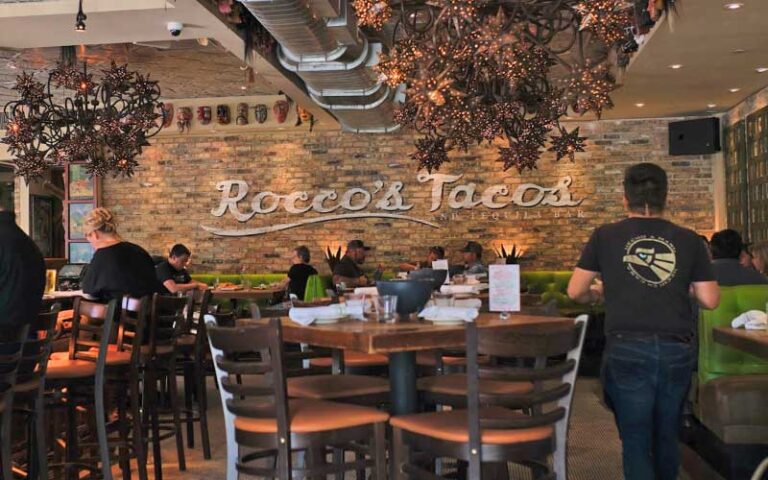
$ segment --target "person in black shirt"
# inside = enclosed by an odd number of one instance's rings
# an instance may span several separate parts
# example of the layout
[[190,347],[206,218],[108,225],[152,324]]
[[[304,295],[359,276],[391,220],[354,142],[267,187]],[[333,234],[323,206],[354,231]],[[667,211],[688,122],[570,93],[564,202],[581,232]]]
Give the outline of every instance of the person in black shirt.
[[333,270],[333,282],[335,286],[343,282],[348,287],[355,287],[366,286],[370,284],[369,279],[360,267],[364,263],[367,253],[371,248],[364,245],[363,240],[352,240],[348,242],[345,254],[339,262],[335,266]]
[[422,268],[432,268],[432,263],[436,260],[441,260],[445,258],[445,251],[443,247],[439,246],[433,246],[428,249],[427,257],[425,261],[418,261],[414,263],[403,263],[399,265],[400,270],[405,271],[411,271],[416,270]]
[[288,277],[284,282],[289,294],[293,294],[300,300],[304,299],[307,282],[310,276],[318,274],[317,270],[309,264],[311,259],[309,249],[303,245],[294,249],[291,259],[292,264],[288,272]]
[[135,297],[140,297],[160,291],[152,258],[142,247],[122,240],[117,232],[115,219],[112,213],[104,208],[96,208],[89,213],[84,222],[86,238],[96,250],[82,281],[81,285],[84,293],[101,301],[106,301],[128,295]]
[[16,225],[14,213],[0,210],[0,328],[19,327],[35,323],[39,312],[42,307],[43,294],[45,287],[45,266],[43,256],[36,244]]
[[768,278],[753,268],[743,266],[740,262],[741,253],[746,251],[747,246],[743,241],[741,236],[736,230],[728,229],[714,233],[710,243],[712,250],[714,272],[719,285],[724,286],[749,285],[768,284]]
[[208,288],[207,284],[200,282],[193,281],[186,268],[191,256],[190,250],[185,246],[181,244],[176,244],[171,249],[168,258],[159,263],[155,267],[157,278],[161,285],[161,291],[165,294],[174,294],[178,292],[184,292],[197,289],[204,290]]
[[[667,176],[663,169],[654,164],[644,163],[627,168],[624,179],[625,203],[629,218],[597,228],[585,247],[568,286],[568,294],[572,299],[585,303],[604,299],[607,343],[603,361],[603,385],[606,401],[613,410],[622,442],[625,480],[672,480],[677,478],[679,464],[678,433],[683,402],[689,388],[696,352],[692,340],[696,326],[692,313],[691,292],[703,308],[716,308],[719,302],[719,291],[705,245],[693,231],[678,226],[662,218],[667,196]],[[602,284],[592,284],[598,274],[602,275]]]

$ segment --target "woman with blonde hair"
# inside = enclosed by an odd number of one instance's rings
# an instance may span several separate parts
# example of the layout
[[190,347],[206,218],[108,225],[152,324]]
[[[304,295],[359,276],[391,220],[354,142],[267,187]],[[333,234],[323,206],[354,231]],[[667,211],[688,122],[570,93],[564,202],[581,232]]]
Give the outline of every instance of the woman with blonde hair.
[[159,284],[156,276],[154,263],[150,255],[140,246],[122,240],[117,231],[116,217],[106,208],[96,208],[87,215],[84,222],[85,237],[94,248],[95,252],[83,278],[82,287],[84,293],[103,301],[128,295],[136,298],[159,291]]

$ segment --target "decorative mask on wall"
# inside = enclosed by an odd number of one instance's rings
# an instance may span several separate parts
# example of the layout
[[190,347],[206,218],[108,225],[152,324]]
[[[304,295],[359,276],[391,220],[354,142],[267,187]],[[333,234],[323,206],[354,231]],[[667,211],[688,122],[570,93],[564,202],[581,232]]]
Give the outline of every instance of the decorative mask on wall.
[[199,123],[203,125],[207,125],[211,123],[212,117],[212,111],[210,106],[201,106],[197,108],[197,119]]
[[290,105],[288,101],[284,100],[277,100],[273,106],[273,114],[275,115],[277,122],[281,124],[285,122],[290,109]]
[[169,103],[162,103],[163,123],[163,128],[167,128],[171,126],[173,122],[174,116],[174,108],[173,104]]
[[237,110],[236,125],[248,125],[248,107],[247,103],[239,103],[237,106]]
[[297,110],[298,118],[300,123],[310,122],[313,116],[311,112],[308,110],[298,105],[297,106]]
[[221,104],[217,106],[217,120],[220,125],[228,125],[230,122],[230,113],[229,106]]
[[180,133],[184,133],[185,129],[188,134],[191,125],[191,121],[193,117],[192,107],[179,107],[177,115],[177,126]]
[[256,120],[259,124],[263,124],[266,120],[268,115],[268,109],[266,105],[262,104],[259,104],[254,107],[254,111]]

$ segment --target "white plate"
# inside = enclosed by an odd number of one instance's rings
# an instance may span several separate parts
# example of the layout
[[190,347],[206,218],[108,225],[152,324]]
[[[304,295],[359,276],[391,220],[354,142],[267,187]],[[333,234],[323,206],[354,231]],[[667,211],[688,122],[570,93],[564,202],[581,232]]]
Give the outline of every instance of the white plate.
[[328,316],[320,318],[316,318],[313,323],[313,324],[317,325],[321,325],[334,324],[339,322],[348,318],[348,315],[341,315],[337,316]]
[[449,319],[451,318],[424,318],[424,320],[431,322],[435,324],[450,325],[454,325],[466,323],[463,319],[459,318]]

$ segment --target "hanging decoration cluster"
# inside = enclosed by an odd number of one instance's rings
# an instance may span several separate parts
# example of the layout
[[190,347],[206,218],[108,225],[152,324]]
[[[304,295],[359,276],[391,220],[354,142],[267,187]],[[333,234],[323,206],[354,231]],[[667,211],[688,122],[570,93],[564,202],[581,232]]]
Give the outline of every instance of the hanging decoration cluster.
[[[149,143],[149,139],[161,130],[163,123],[163,113],[158,84],[147,76],[128,70],[126,65],[118,66],[113,62],[110,68],[103,70],[99,81],[89,72],[84,64],[82,69],[61,64],[51,71],[46,85],[34,79],[32,75],[22,72],[13,88],[20,98],[5,105],[4,111],[8,119],[6,134],[2,139],[14,159],[16,174],[28,180],[41,176],[49,167],[70,162],[84,162],[89,175],[103,176],[107,174],[131,176],[138,163],[136,158]],[[56,93],[66,92],[59,102]]]
[[[617,56],[628,55],[627,42],[634,42],[632,31],[636,6],[623,0],[436,0],[426,2],[410,0],[384,5],[375,0],[355,0],[360,26],[381,29],[390,19],[392,8],[399,9],[394,22],[393,47],[381,56],[375,69],[390,87],[406,84],[406,99],[396,114],[396,121],[422,134],[411,157],[423,168],[436,171],[448,159],[447,151],[465,149],[474,144],[493,142],[497,147],[504,170],[515,167],[519,172],[535,168],[549,141],[558,159],[583,151],[584,138],[560,125],[560,118],[569,113],[580,114],[593,112],[599,117],[604,109],[612,108],[610,93],[617,85],[610,68]],[[549,137],[549,131],[559,132],[559,136]]]

